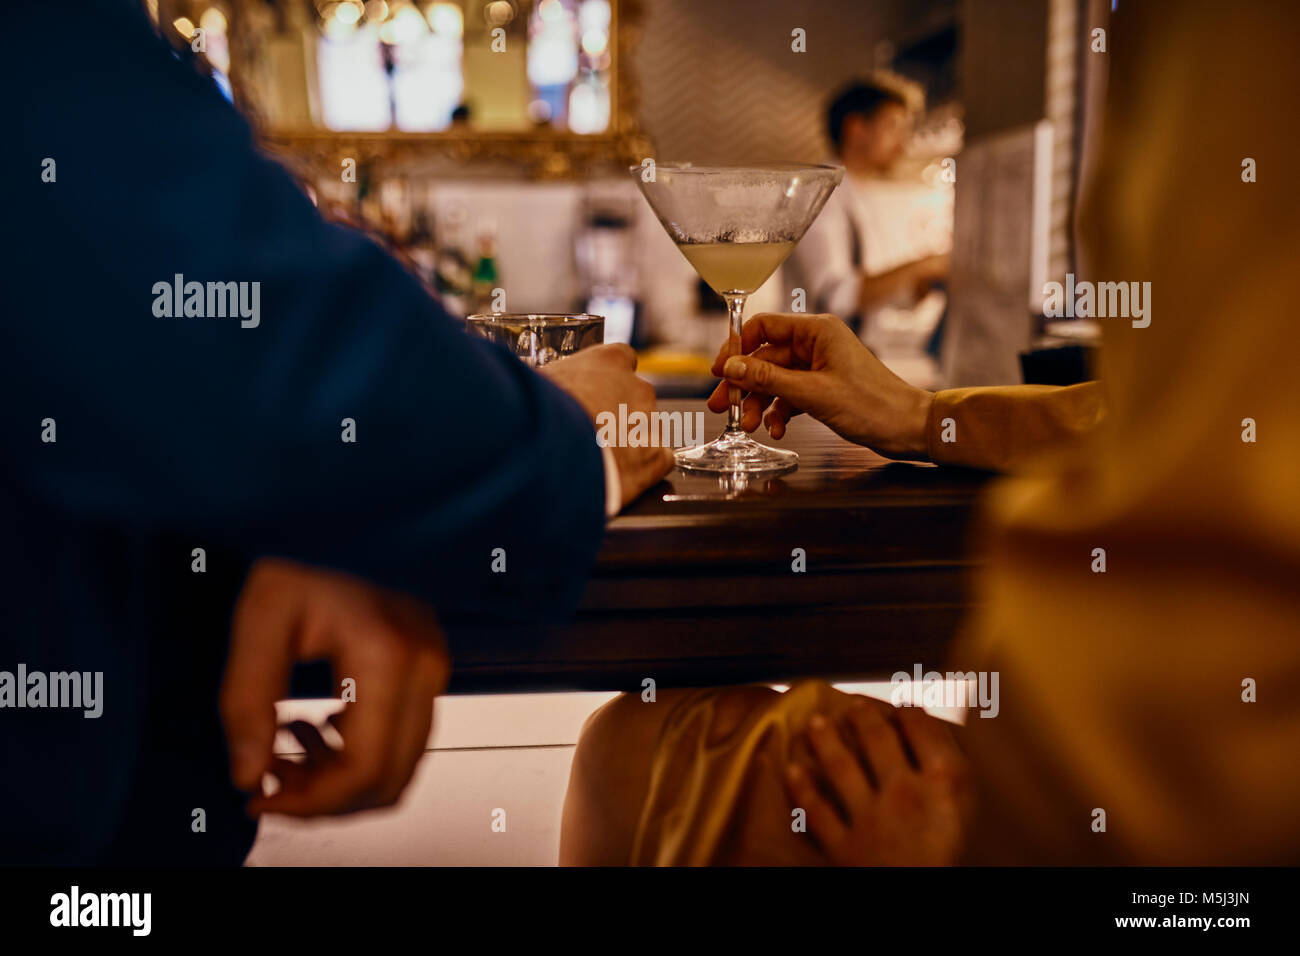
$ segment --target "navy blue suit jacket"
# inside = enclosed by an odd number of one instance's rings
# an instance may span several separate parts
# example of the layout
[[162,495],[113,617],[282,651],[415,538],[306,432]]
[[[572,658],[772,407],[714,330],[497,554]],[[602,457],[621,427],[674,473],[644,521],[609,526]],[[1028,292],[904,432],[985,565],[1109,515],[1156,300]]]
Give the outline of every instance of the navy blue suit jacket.
[[[103,715],[89,720],[76,710],[0,708],[0,861],[237,862],[251,844],[252,830],[229,783],[215,702],[233,601],[250,559],[275,554],[338,569],[417,594],[445,614],[506,613],[531,621],[565,616],[576,602],[603,532],[603,472],[590,421],[576,402],[507,354],[467,335],[396,261],[358,232],[326,223],[283,169],[256,151],[245,122],[212,85],[169,52],[133,0],[98,1],[73,14],[34,3],[12,9],[0,38],[4,130],[5,227],[0,364],[0,670],[104,672]],[[238,318],[157,317],[154,286],[178,274],[193,282],[260,282],[260,323],[245,329]],[[507,573],[490,572],[494,548],[506,550]],[[206,549],[208,571],[191,571],[194,548]],[[93,31],[60,36],[66,23],[93,24]],[[201,807],[208,832],[195,834],[190,823]],[[355,442],[343,442],[343,419],[355,421]],[[42,181],[46,158],[54,161],[54,182]]]

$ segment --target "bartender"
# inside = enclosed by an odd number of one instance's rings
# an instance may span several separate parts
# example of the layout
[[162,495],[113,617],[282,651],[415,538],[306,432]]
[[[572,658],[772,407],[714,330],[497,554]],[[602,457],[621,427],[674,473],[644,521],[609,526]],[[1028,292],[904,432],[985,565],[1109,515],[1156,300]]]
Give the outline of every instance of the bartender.
[[948,276],[952,231],[951,191],[892,179],[911,136],[913,111],[903,91],[875,82],[855,82],[833,97],[827,112],[827,133],[836,157],[847,171],[843,182],[793,253],[786,267],[790,290],[804,289],[807,310],[843,316],[864,342],[899,375],[919,386],[937,385],[935,363],[923,352],[946,307],[946,296],[934,286]]

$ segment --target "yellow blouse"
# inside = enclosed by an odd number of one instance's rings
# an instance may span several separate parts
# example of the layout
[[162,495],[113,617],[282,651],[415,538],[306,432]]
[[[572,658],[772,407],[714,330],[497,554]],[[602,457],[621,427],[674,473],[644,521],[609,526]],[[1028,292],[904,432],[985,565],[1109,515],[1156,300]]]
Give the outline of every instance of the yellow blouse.
[[[1101,375],[1106,421],[1067,450],[994,488],[989,501],[981,611],[954,649],[952,664],[1000,672],[1001,714],[993,720],[971,719],[963,736],[982,785],[982,818],[973,830],[970,859],[982,862],[1089,862],[1175,864],[1300,862],[1300,408],[1300,359],[1294,330],[1295,264],[1300,247],[1300,192],[1295,183],[1295,92],[1300,89],[1300,6],[1261,2],[1219,11],[1202,5],[1123,4],[1110,29],[1112,55],[1104,148],[1081,218],[1096,280],[1151,282],[1151,324],[1141,329],[1122,319],[1105,319]],[[1104,549],[1105,571],[1094,570],[1096,549]]]

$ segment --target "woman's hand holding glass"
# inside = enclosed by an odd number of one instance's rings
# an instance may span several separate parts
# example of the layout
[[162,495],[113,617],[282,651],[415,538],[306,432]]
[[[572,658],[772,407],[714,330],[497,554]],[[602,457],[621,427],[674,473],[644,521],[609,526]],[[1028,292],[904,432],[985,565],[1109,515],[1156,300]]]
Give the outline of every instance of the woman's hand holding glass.
[[910,385],[887,369],[837,316],[827,315],[761,313],[744,322],[740,355],[731,356],[727,344],[722,345],[712,371],[724,378],[707,401],[710,409],[718,413],[728,407],[728,384],[748,392],[742,406],[741,426],[752,433],[762,421],[774,439],[781,439],[791,417],[805,411],[846,439],[868,447],[887,458],[924,461],[928,456],[927,423],[933,393]]

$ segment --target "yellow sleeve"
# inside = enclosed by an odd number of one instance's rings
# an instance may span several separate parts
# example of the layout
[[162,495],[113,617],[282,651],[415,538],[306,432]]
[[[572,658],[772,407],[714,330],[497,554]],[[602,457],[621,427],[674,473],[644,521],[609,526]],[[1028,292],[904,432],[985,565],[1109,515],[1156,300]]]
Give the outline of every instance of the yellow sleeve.
[[929,458],[936,463],[1005,471],[1014,470],[1033,457],[1077,439],[1095,428],[1103,415],[1102,391],[1097,381],[1068,386],[1025,385],[963,388],[937,391],[931,406],[926,428]]

